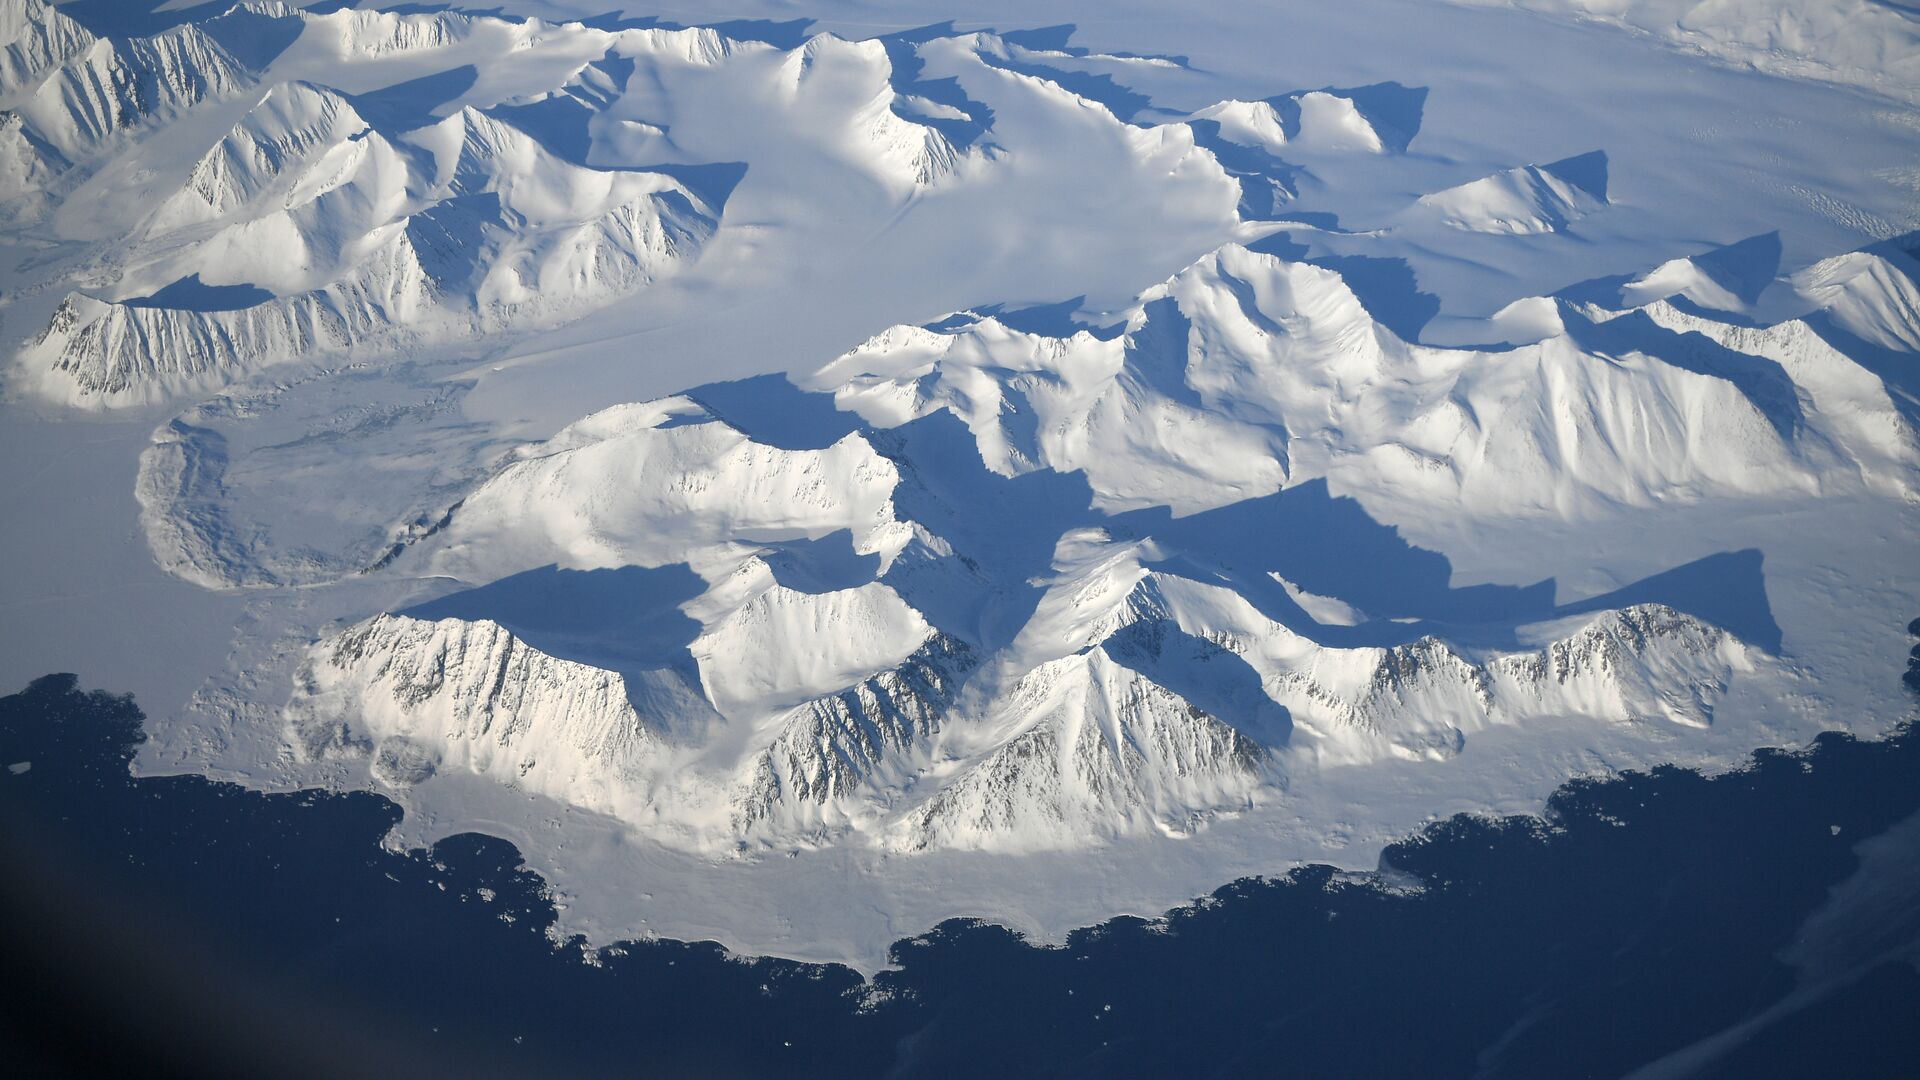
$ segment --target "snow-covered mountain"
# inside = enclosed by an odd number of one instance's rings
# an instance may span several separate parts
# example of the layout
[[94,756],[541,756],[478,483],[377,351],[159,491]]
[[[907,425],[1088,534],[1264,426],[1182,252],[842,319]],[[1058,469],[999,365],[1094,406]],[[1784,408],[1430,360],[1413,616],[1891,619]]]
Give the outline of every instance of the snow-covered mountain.
[[[195,162],[185,182],[142,226],[157,255],[148,273],[181,273],[174,287],[116,303],[78,292],[68,296],[21,360],[46,374],[51,391],[74,400],[141,401],[217,385],[269,363],[346,350],[367,342],[395,344],[494,329],[597,305],[650,284],[696,254],[717,227],[720,209],[666,172],[575,166],[508,121],[473,108],[390,138],[371,126],[344,95],[297,81],[269,87],[226,135]],[[206,273],[245,283],[219,291],[178,286],[204,284]]]
[[[239,59],[202,28],[190,24],[150,37],[119,40],[96,39],[63,58],[16,107],[26,127],[69,162],[82,161],[118,137],[137,128],[163,124],[195,106],[238,93],[253,80]],[[53,19],[65,20],[55,11],[43,25],[61,25]]]
[[94,35],[44,0],[8,0],[0,9],[0,101],[12,100],[21,90],[30,86],[47,72],[94,45]]
[[[1146,293],[1139,315],[1120,331],[1051,338],[977,315],[888,331],[831,363],[811,381],[855,429],[810,448],[768,444],[686,396],[615,408],[581,421],[505,463],[395,563],[478,583],[539,574],[648,572],[685,581],[667,617],[685,627],[642,660],[617,661],[625,622],[535,628],[556,654],[490,617],[487,586],[435,621],[384,614],[314,646],[287,714],[298,744],[325,750],[399,737],[454,759],[512,773],[516,784],[618,816],[666,843],[696,848],[858,842],[894,851],[1067,849],[1122,835],[1190,832],[1216,817],[1286,797],[1291,764],[1447,760],[1491,727],[1591,718],[1622,726],[1704,728],[1730,682],[1776,661],[1720,627],[1657,602],[1534,614],[1465,632],[1409,629],[1287,582],[1285,559],[1202,523],[1322,477],[1392,475],[1406,496],[1487,513],[1576,515],[1588,506],[1906,482],[1917,453],[1883,386],[1792,324],[1759,331],[1685,315],[1670,305],[1600,319],[1563,305],[1568,332],[1541,344],[1490,353],[1413,347],[1375,325],[1333,272],[1229,246]],[[1040,472],[1085,477],[1083,503],[1056,502],[1000,526],[969,520],[988,491]],[[668,684],[697,726],[639,707]],[[1765,363],[1778,369],[1774,386],[1745,381]],[[1146,516],[1164,506],[1195,524]]]
[[[1761,332],[1703,318],[1683,327],[1655,311],[1584,313],[1562,303],[1559,333],[1532,345],[1492,352],[1433,348],[1407,343],[1375,321],[1337,272],[1228,246],[1145,294],[1140,312],[1118,337],[1080,332],[1064,339],[1016,331],[988,316],[933,330],[911,327],[888,330],[822,369],[811,382],[876,427],[892,427],[943,410],[965,422],[989,468],[1006,476],[1041,468],[1084,472],[1099,502],[1114,509],[1167,504],[1184,513],[1220,506],[1320,475],[1492,513],[1575,515],[1598,504],[1643,503],[1713,494],[1807,491],[1864,483],[1893,491],[1911,491],[1916,433],[1900,420],[1890,388],[1837,350],[1787,324]],[[1798,335],[1805,343],[1790,367],[1757,342]]]
[[[512,0],[494,12],[264,3],[143,14],[135,34],[99,6],[0,0],[0,310],[13,545],[30,554],[0,600],[35,619],[16,666],[71,640],[163,683],[147,757],[271,787],[375,785],[407,809],[394,843],[497,826],[566,894],[584,933],[699,933],[870,959],[872,939],[975,913],[1050,932],[1312,857],[1358,866],[1432,813],[1524,811],[1572,775],[1675,761],[1710,767],[1838,725],[1863,731],[1894,712],[1865,673],[1890,646],[1875,629],[1920,589],[1903,544],[1920,492],[1920,270],[1910,229],[1920,128],[1893,84],[1911,49],[1794,4],[1761,31],[1748,4],[1379,4],[1184,13],[1180,20],[1023,29],[803,10],[696,26]],[[1576,13],[1822,84],[1728,69],[1635,37],[1500,8]],[[134,507],[85,489],[125,483],[138,456]]]
[[[221,387],[271,365],[352,353],[393,356],[400,349],[549,324],[648,287],[698,255],[719,224],[728,187],[726,162],[687,169],[665,128],[634,117],[626,89],[640,67],[709,68],[791,115],[830,118],[821,134],[841,160],[902,199],[944,182],[988,152],[984,142],[959,147],[939,126],[966,113],[897,90],[892,62],[881,44],[820,35],[789,51],[704,29],[601,31],[570,23],[543,38],[539,23],[455,14],[337,11],[320,16],[277,5],[248,8],[148,37],[96,41],[38,2],[10,14],[21,67],[40,71],[0,125],[0,173],[11,180],[3,218],[57,238],[112,238],[102,256],[118,269],[112,284],[76,287],[17,355],[31,385],[55,400],[110,406],[158,401]],[[354,70],[398,59],[455,65],[479,52],[536,47],[589,53],[590,58],[489,93],[473,92],[472,66],[364,92]],[[285,50],[238,48],[265,35]],[[257,70],[222,42],[270,62]],[[138,182],[142,201],[127,202],[126,184]],[[88,200],[112,201],[90,216]]]
[[1217,123],[1219,135],[1233,142],[1281,155],[1291,148],[1313,152],[1352,152],[1376,154],[1406,149],[1413,133],[1399,129],[1389,120],[1369,113],[1352,92],[1328,89],[1296,92],[1256,101],[1225,100],[1193,112],[1189,119]]
[[[1233,587],[1147,566],[1176,562],[1165,549],[1082,529],[1062,538],[1053,575],[1012,640],[938,632],[890,586],[882,563],[867,583],[815,593],[777,584],[760,555],[708,573],[701,593],[678,607],[698,624],[649,670],[620,672],[546,653],[492,619],[379,616],[314,646],[286,714],[298,747],[333,756],[400,737],[445,761],[620,818],[669,843],[706,848],[843,842],[849,833],[886,848],[1030,850],[1080,846],[1116,834],[1192,831],[1214,815],[1285,796],[1285,761],[1449,757],[1490,724],[1553,724],[1557,716],[1599,716],[1620,724],[1705,725],[1726,682],[1767,659],[1720,630],[1667,608],[1643,605],[1599,614],[1543,648],[1474,659],[1431,637],[1392,647],[1328,647],[1270,618]],[[832,502],[823,491],[759,486],[753,504],[797,524]],[[636,505],[676,535],[712,521],[709,508],[667,509],[645,494]],[[548,514],[568,503],[561,488],[507,471],[496,481],[548,499]],[[603,470],[597,487],[613,512],[629,486]],[[762,522],[751,530],[764,546],[807,527]],[[472,547],[458,524],[479,499],[463,504],[442,551]],[[593,628],[584,626],[563,645],[574,656],[594,652]],[[560,547],[513,547],[523,562],[567,555]],[[718,478],[693,473],[675,485],[704,496]],[[682,717],[705,712],[714,719],[689,731]],[[565,469],[577,475],[593,463],[577,456]],[[723,427],[711,419],[668,432]]]
[[1592,154],[1542,166],[1525,165],[1419,198],[1412,213],[1436,218],[1448,226],[1470,231],[1518,235],[1559,232],[1573,222],[1606,206],[1606,176],[1604,155]]

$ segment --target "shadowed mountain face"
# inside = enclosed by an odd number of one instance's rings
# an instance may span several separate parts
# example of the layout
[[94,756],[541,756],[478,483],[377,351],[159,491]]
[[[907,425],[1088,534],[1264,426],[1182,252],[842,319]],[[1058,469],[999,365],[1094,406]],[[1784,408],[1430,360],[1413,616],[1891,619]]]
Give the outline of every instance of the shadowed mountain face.
[[[730,424],[760,442],[789,449],[819,449],[861,429],[908,461],[940,464],[907,469],[908,486],[895,495],[903,513],[965,546],[1004,553],[1006,577],[1034,576],[1048,567],[1056,538],[1077,527],[1099,526],[1129,538],[1163,540],[1193,563],[1234,571],[1234,581],[1268,616],[1325,645],[1398,645],[1435,631],[1467,633],[1490,644],[1500,639],[1498,627],[1655,602],[1704,619],[1773,652],[1782,642],[1766,596],[1761,551],[1749,550],[1705,557],[1607,595],[1559,606],[1553,580],[1525,584],[1454,587],[1448,558],[1410,543],[1393,527],[1376,521],[1356,499],[1331,495],[1324,480],[1314,480],[1265,496],[1178,518],[1164,507],[1107,514],[1094,509],[1083,476],[1038,472],[1005,478],[979,464],[970,432],[948,412],[935,413],[890,432],[875,432],[822,394],[808,394],[776,376],[710,385],[687,391]],[[1270,572],[1310,592],[1342,600],[1374,618],[1358,626],[1320,625],[1270,577]]]
[[[1884,875],[1888,859],[1912,859],[1920,801],[1920,741],[1909,728],[1880,743],[1825,736],[1804,751],[1761,753],[1750,769],[1709,779],[1673,768],[1568,786],[1553,797],[1546,819],[1455,817],[1388,850],[1383,878],[1308,867],[1234,884],[1160,922],[1126,918],[1073,933],[1065,948],[1040,948],[999,927],[960,919],[895,945],[893,969],[864,984],[848,969],[733,958],[716,946],[649,939],[594,949],[552,943],[553,901],[508,843],[475,834],[448,838],[427,852],[393,853],[378,846],[399,810],[375,794],[262,794],[193,777],[128,777],[141,716],[128,699],[79,691],[73,676],[50,676],[0,702],[0,843],[13,873],[0,884],[0,933],[33,995],[9,995],[0,1023],[12,1059],[39,1071],[91,1068],[332,1075],[376,1057],[422,1076],[623,1071],[638,1055],[666,1074],[962,1076],[993,1069],[1075,1076],[1202,1074],[1536,1076],[1544,1071],[1615,1075],[1721,1034],[1695,1075],[1750,1076],[1841,1062],[1851,1075],[1897,1075],[1920,1065],[1920,1045],[1899,1018],[1920,1007],[1914,967],[1847,946],[1870,916],[1874,941],[1920,940],[1912,878]],[[1859,896],[1862,881],[1882,890],[1867,908],[1830,907],[1812,939],[1801,929],[1830,896]]]
[[[272,787],[370,787],[408,808],[396,834],[429,844],[452,822],[489,821],[609,935],[712,932],[877,965],[889,936],[964,909],[1054,930],[1187,897],[1272,858],[1361,862],[1441,808],[1519,810],[1591,770],[1736,763],[1762,741],[1885,732],[1893,689],[1857,677],[1889,649],[1886,614],[1920,590],[1907,549],[1920,487],[1920,267],[1904,229],[1920,129],[1805,78],[1920,87],[1920,42],[1889,8],[1735,1],[1686,13],[1686,56],[1618,28],[1674,39],[1664,0],[1634,0],[1602,20],[1400,0],[1287,11],[1196,9],[1175,20],[992,28],[905,6],[884,27],[848,8],[573,19],[552,3],[191,7],[0,0],[0,237],[7,359],[0,538],[25,554],[0,584],[0,609],[24,613],[16,676],[97,660],[178,690],[150,757]],[[1429,1040],[1488,1068],[1527,1058],[1565,983],[1518,968],[1536,1016],[1507,999]],[[914,1072],[969,1008],[951,988],[869,1007]],[[1405,899],[1306,874],[1271,895],[1345,897],[1333,921]],[[1315,1002],[1260,990],[1273,1015],[1224,1012],[1250,1032],[1311,1027]],[[487,891],[527,893],[507,851],[482,849]],[[1486,882],[1577,911],[1582,900],[1499,869]],[[1031,1014],[1073,1031],[1079,1003],[1035,999]],[[1462,842],[1520,843],[1527,827],[1480,824]],[[1061,1068],[1122,1067],[1085,1040]],[[1682,1042],[1653,1018],[1635,1060]],[[1335,975],[1335,1007],[1365,1015],[1366,994]],[[757,1042],[728,1067],[781,1072]],[[1007,963],[1062,977],[1022,945]],[[1411,916],[1472,920],[1437,899]],[[71,406],[129,421],[72,423]],[[1533,948],[1605,960],[1541,936]],[[990,952],[994,933],[945,928]],[[508,914],[548,927],[537,901]],[[1524,0],[1566,14],[1585,0]]]

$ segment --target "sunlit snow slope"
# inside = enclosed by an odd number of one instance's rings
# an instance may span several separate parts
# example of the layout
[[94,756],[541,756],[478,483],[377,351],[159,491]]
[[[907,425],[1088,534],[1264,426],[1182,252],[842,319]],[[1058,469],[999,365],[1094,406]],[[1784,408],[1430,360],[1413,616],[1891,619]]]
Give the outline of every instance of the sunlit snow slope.
[[1048,933],[1313,856],[1369,864],[1382,843],[1434,813],[1523,809],[1574,774],[1676,761],[1708,767],[1831,727],[1877,730],[1897,707],[1860,677],[1920,596],[1920,261],[1913,18],[1902,9],[1728,4],[1363,4],[1237,15],[1211,7],[1160,35],[1126,18],[1025,30],[828,6],[834,28],[755,17],[704,26],[527,1],[493,13],[252,3],[112,24],[90,6],[0,0],[0,242],[9,498],[54,540],[9,525],[8,541],[34,553],[0,600],[63,634],[114,602],[110,650],[167,670],[144,767],[201,769],[264,786],[377,786],[408,808],[398,843],[475,827],[509,834],[593,933],[656,931],[864,964],[940,916],[978,914]]

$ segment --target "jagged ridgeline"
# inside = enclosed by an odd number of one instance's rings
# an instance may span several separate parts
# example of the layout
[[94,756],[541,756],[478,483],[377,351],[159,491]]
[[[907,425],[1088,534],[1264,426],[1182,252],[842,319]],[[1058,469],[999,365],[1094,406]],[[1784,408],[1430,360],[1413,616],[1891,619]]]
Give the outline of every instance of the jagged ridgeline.
[[[113,271],[70,292],[19,355],[33,384],[53,398],[98,405],[136,404],[216,388],[268,365],[352,351],[377,354],[506,328],[543,326],[647,287],[697,257],[716,229],[741,165],[675,161],[668,134],[622,101],[629,81],[663,68],[709,68],[732,80],[751,81],[777,106],[830,119],[846,163],[896,198],[940,181],[983,152],[956,128],[980,127],[958,109],[897,91],[883,45],[820,36],[791,51],[728,38],[714,30],[603,29],[450,13],[399,14],[352,10],[317,15],[276,4],[251,4],[147,38],[98,39],[43,0],[7,0],[0,8],[0,178],[0,226],[52,241],[102,245]],[[129,206],[112,178],[132,160],[155,177]],[[517,66],[516,49],[586,60]],[[386,86],[381,72],[425,68],[437,73]],[[476,92],[477,66],[502,60],[492,86]]]
[[[493,583],[356,625],[312,648],[285,714],[291,738],[306,756],[368,762],[379,780],[405,785],[438,769],[469,770],[618,817],[671,844],[697,849],[860,842],[891,849],[1048,850],[1141,833],[1182,834],[1286,795],[1290,761],[1446,760],[1488,726],[1592,716],[1652,733],[1707,725],[1729,680],[1774,661],[1711,623],[1654,603],[1590,612],[1515,612],[1505,648],[1462,650],[1415,627],[1381,619],[1283,581],[1202,514],[1157,539],[1143,523],[1100,511],[1093,490],[976,449],[971,433],[946,411],[855,430],[811,448],[761,442],[693,398],[608,409],[527,450],[463,499],[445,527],[411,544],[386,570]],[[824,396],[769,389],[768,414],[830,407]],[[1544,647],[1520,646],[1530,620],[1570,627]]]
[[[20,353],[22,383],[58,401],[111,407],[229,391],[179,414],[155,433],[139,478],[142,524],[161,567],[211,589],[351,585],[366,590],[350,619],[310,626],[280,719],[303,762],[340,761],[394,790],[474,774],[614,817],[670,847],[700,852],[861,845],[885,852],[1038,851],[1187,834],[1280,806],[1325,769],[1381,764],[1440,769],[1520,728],[1587,768],[1591,747],[1663,755],[1711,723],[1742,680],[1788,678],[1754,550],[1717,563],[1760,600],[1744,609],[1641,581],[1578,604],[1557,601],[1555,585],[1453,587],[1445,560],[1332,493],[1479,524],[1604,521],[1627,532],[1639,512],[1807,499],[1912,500],[1920,275],[1910,253],[1882,243],[1779,277],[1728,248],[1525,300],[1485,320],[1488,345],[1444,348],[1302,240],[1338,236],[1341,249],[1586,243],[1578,231],[1611,212],[1605,153],[1463,173],[1345,230],[1309,196],[1328,192],[1316,172],[1409,164],[1426,90],[1384,84],[1156,109],[1102,70],[1174,59],[1096,55],[950,25],[858,42],[413,11],[315,13],[250,4],[148,38],[97,39],[40,0],[0,0],[3,228],[70,256]],[[796,379],[619,404],[516,448],[449,437],[408,447],[414,460],[467,454],[373,523],[249,528],[325,484],[352,491],[356,510],[399,488],[417,460],[342,485],[314,450],[453,407],[444,399],[273,398],[277,366],[349,355],[399,364],[478,334],[543,328],[661,285],[646,297],[714,286],[816,210],[826,187],[857,191],[877,228],[917,207],[1060,166],[1049,133],[1092,131],[1129,181],[1179,176],[1211,248],[1097,327],[994,308],[892,327],[820,367],[821,356],[767,358]],[[755,152],[806,165],[774,220],[729,220]],[[307,423],[345,402],[357,427]],[[1355,551],[1316,550],[1314,534],[1364,541]],[[1063,204],[1084,195],[1084,177],[1045,192]]]
[[[0,0],[0,228],[69,255],[30,337],[16,343],[21,385],[55,400],[97,407],[140,405],[215,391],[275,365],[348,355],[394,360],[498,330],[536,330],[615,302],[684,269],[714,238],[732,191],[771,130],[804,143],[807,169],[823,166],[874,204],[901,207],[928,191],[979,182],[1051,147],[1000,145],[991,109],[927,67],[991,72],[1009,92],[1093,125],[1146,175],[1192,176],[1223,223],[1278,216],[1313,174],[1280,154],[1397,154],[1414,135],[1406,119],[1341,90],[1296,91],[1256,102],[1228,101],[1188,114],[1148,110],[1123,91],[1103,100],[1080,97],[1074,64],[1168,65],[1168,59],[1065,52],[988,33],[920,31],[855,42],[824,33],[792,45],[731,37],[723,29],[567,23],[449,12],[310,11],[254,2],[147,37],[97,38],[45,0]],[[712,92],[733,106],[680,119],[673,102]],[[720,148],[723,158],[688,156],[688,143]]]
[[[1429,594],[1413,578],[1370,592],[1299,549],[1314,530],[1342,528],[1326,481],[1484,514],[1558,521],[1640,505],[1829,492],[1907,497],[1917,454],[1903,399],[1814,328],[1875,329],[1847,306],[1882,313],[1905,295],[1875,283],[1891,255],[1853,255],[1816,267],[1807,282],[1845,282],[1814,315],[1761,329],[1660,300],[1633,309],[1573,298],[1549,302],[1558,330],[1535,344],[1491,352],[1412,345],[1378,324],[1335,272],[1229,245],[1146,292],[1123,327],[1055,336],[976,312],[883,332],[794,385],[774,379],[606,410],[520,452],[381,570],[494,583],[352,627],[312,648],[285,716],[308,756],[389,761],[471,770],[622,818],[668,843],[698,850],[854,842],[896,851],[1069,849],[1127,835],[1185,835],[1222,817],[1284,803],[1303,769],[1458,757],[1491,727],[1602,724],[1649,747],[1706,727],[1734,681],[1779,676],[1778,628],[1674,607],[1652,585],[1565,607],[1537,589]],[[618,598],[609,614],[555,615],[586,593]],[[1405,545],[1362,553],[1389,579]]]

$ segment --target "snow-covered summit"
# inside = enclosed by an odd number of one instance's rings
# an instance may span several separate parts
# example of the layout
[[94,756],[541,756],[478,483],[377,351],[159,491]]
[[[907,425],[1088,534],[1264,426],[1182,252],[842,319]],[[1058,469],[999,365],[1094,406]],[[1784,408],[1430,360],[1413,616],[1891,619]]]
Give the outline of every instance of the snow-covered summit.
[[1416,212],[1433,215],[1449,226],[1470,231],[1522,235],[1558,232],[1574,221],[1606,206],[1606,159],[1598,153],[1541,166],[1528,165],[1506,170],[1469,183],[1420,197]]
[[[1891,429],[1867,438],[1854,428],[1855,400],[1823,397],[1823,385],[1857,370],[1848,358],[1829,349],[1789,372],[1761,355],[1724,348],[1639,318],[1593,322],[1568,308],[1560,333],[1535,344],[1494,352],[1426,347],[1405,342],[1375,321],[1337,272],[1230,246],[1207,256],[1149,293],[1122,335],[1105,340],[1084,330],[1064,339],[1013,331],[989,317],[938,330],[896,327],[824,367],[810,382],[870,423],[889,428],[943,409],[965,421],[989,467],[1009,476],[1040,467],[1085,472],[1102,504],[1117,507],[1163,504],[1183,513],[1229,503],[1315,476],[1393,483],[1406,497],[1455,502],[1502,514],[1579,513],[1582,507],[1719,493],[1807,490],[1864,474],[1896,485],[1914,453],[1912,433]],[[1880,387],[1873,411],[1890,411],[1892,389]]]
[[[853,431],[809,448],[773,445],[686,396],[616,407],[582,420],[509,460],[396,561],[475,584],[436,607],[437,623],[384,614],[314,646],[286,715],[298,743],[334,755],[400,736],[450,762],[470,758],[447,740],[501,729],[523,781],[551,797],[609,813],[672,847],[861,845],[895,852],[1068,850],[1124,836],[1183,835],[1287,796],[1302,767],[1456,758],[1490,729],[1584,719],[1655,733],[1706,727],[1729,684],[1777,663],[1761,648],[1700,617],[1654,601],[1511,614],[1458,640],[1442,625],[1421,632],[1294,584],[1284,546],[1268,551],[1216,516],[1253,512],[1316,477],[1357,475],[1416,437],[1463,464],[1403,496],[1509,515],[1574,513],[1583,505],[1833,481],[1818,459],[1868,436],[1828,373],[1840,358],[1792,357],[1779,389],[1746,381],[1731,360],[1701,371],[1710,338],[1644,313],[1594,323],[1567,309],[1568,333],[1537,346],[1486,354],[1411,346],[1378,326],[1334,272],[1228,246],[1153,288],[1122,331],[1051,337],[978,314],[887,332],[827,366],[813,383],[855,422]],[[506,583],[585,573],[679,582],[653,619],[684,626],[642,658],[622,649],[623,622],[555,612],[516,630]],[[1046,473],[1083,475],[1091,492],[994,525],[979,519],[991,490]],[[454,646],[541,676],[469,692]],[[672,729],[637,704],[666,700],[710,719]],[[1523,403],[1584,401],[1561,419]],[[1663,440],[1688,452],[1627,455]],[[1877,449],[1910,462],[1906,444]]]
[[405,807],[393,844],[494,828],[567,897],[567,931],[717,935],[743,948],[873,962],[891,938],[961,914],[1049,934],[1122,910],[1149,913],[1231,878],[1317,858],[1357,867],[1433,813],[1526,811],[1569,776],[1672,762],[1715,768],[1833,726],[1868,732],[1899,710],[1873,678],[1920,587],[1901,540],[1914,531],[1920,292],[1909,221],[1919,129],[1895,92],[1905,48],[1791,3],[1760,27],[1748,5],[1615,4],[1603,17],[1751,65],[1737,72],[1637,36],[1520,13],[1395,0],[1272,11],[1240,6],[1026,31],[799,11],[819,22],[558,19],[555,5],[509,0],[495,11],[264,3],[109,17],[104,6],[0,0],[0,291],[17,573],[0,599],[35,627],[7,653],[17,668],[93,663],[152,706],[146,763],[279,787],[372,785]]

